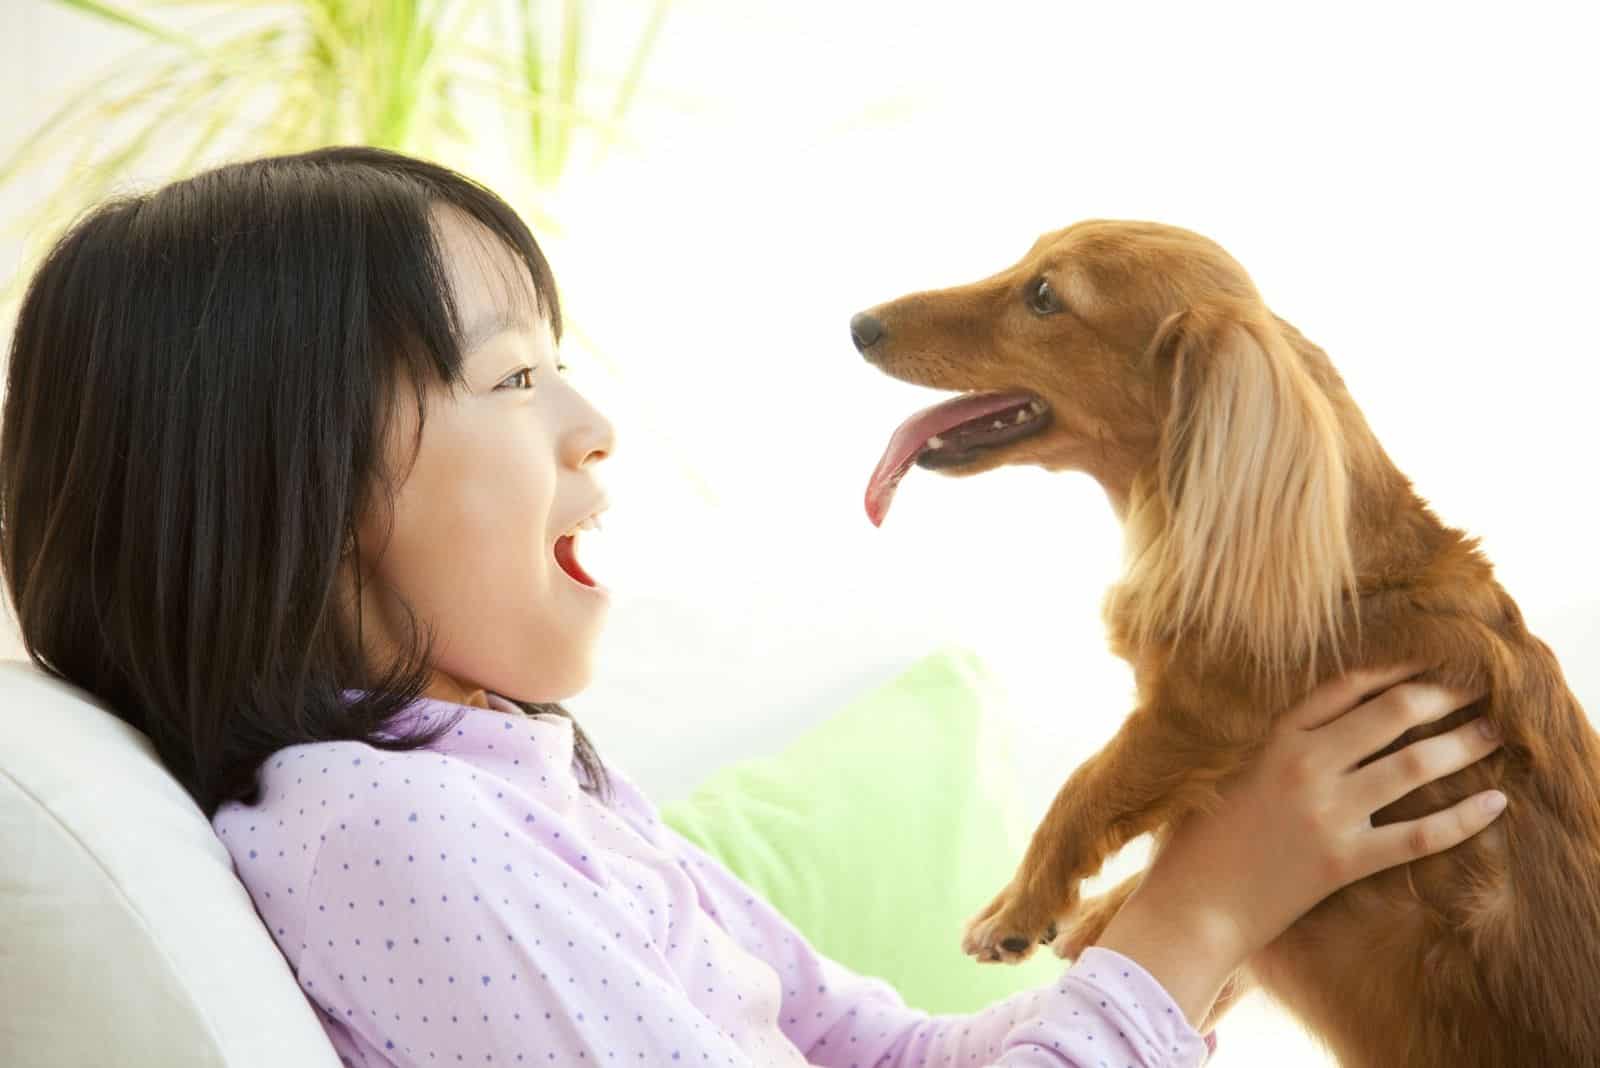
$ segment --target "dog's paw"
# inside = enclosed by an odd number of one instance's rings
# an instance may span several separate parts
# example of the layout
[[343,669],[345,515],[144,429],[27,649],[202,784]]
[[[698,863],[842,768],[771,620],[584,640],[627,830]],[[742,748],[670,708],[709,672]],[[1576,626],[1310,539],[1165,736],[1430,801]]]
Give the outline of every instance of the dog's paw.
[[1075,887],[1068,899],[1053,901],[1043,907],[1017,893],[1008,885],[982,910],[966,922],[962,943],[963,952],[981,962],[1018,963],[1028,958],[1039,943],[1052,943],[1077,907],[1077,892]]
[[1046,938],[1053,953],[1059,958],[1066,960],[1075,960],[1085,948],[1096,943],[1109,923],[1112,914],[1090,909],[1085,904],[1077,914],[1064,919],[1058,927],[1053,925]]

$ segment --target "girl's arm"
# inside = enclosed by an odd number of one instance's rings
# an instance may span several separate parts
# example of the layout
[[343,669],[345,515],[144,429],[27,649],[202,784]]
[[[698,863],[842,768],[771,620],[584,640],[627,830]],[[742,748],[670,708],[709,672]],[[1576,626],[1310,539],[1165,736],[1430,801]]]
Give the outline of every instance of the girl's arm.
[[1216,808],[1181,820],[1137,888],[1103,933],[1053,985],[1012,997],[971,1016],[933,1016],[907,1008],[887,983],[857,976],[817,953],[782,917],[714,860],[673,832],[667,831],[711,914],[750,951],[766,959],[785,980],[784,1029],[813,1064],[893,1066],[922,1064],[1055,1066],[1080,1064],[1199,1065],[1215,1042],[1198,1034],[1222,987],[1236,969],[1325,896],[1367,874],[1449,848],[1487,826],[1496,814],[1474,797],[1419,820],[1373,828],[1369,816],[1395,799],[1484,757],[1500,744],[1468,724],[1359,768],[1355,765],[1413,726],[1444,716],[1474,699],[1436,687],[1404,683],[1419,669],[1412,665],[1394,670],[1358,672],[1325,683],[1279,719],[1258,758],[1220,790]]
[[[1202,1064],[1211,1043],[1197,1032],[1167,992],[1141,965],[1113,950],[1092,946],[1053,984],[1009,997],[974,1014],[935,1015],[908,1007],[888,982],[855,973],[817,951],[778,911],[711,856],[664,825],[659,832],[699,891],[701,906],[747,951],[767,962],[783,981],[781,1028],[811,1064],[828,1068],[894,1068],[928,1064],[965,1068],[995,1065],[1007,1068],[1073,1068],[1104,1063],[1151,1068]],[[1172,948],[1188,947],[1196,956],[1196,968],[1210,972],[1213,948],[1176,930]]]
[[[746,1068],[929,1063],[1084,1068],[1121,1049],[1139,1066],[1196,1064],[1203,1048],[1179,1015],[1158,1012],[1164,996],[1148,975],[1085,974],[996,1006],[978,1017],[931,1017],[908,1009],[888,985],[853,974],[815,953],[773,910],[692,846],[661,855],[667,898],[636,897],[619,891],[624,878],[638,890],[648,876],[615,853],[604,864],[591,830],[555,811],[504,801],[489,777],[440,777],[448,791],[377,792],[340,812],[316,851],[314,872],[302,891],[304,928],[280,933],[280,944],[298,946],[296,976],[350,1065],[713,1065]],[[749,939],[714,957],[709,951],[714,922]],[[1113,970],[1122,958],[1094,949]]]

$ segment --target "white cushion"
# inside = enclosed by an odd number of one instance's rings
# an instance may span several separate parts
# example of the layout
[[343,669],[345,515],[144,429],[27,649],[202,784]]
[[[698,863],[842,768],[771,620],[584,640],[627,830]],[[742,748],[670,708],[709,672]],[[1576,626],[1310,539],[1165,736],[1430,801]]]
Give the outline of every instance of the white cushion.
[[199,808],[160,763],[148,738],[82,691],[54,679],[28,661],[0,660],[0,1034],[0,1063],[9,1068],[102,1064],[157,1068],[177,1066],[339,1066],[334,1050],[233,870],[230,857]]

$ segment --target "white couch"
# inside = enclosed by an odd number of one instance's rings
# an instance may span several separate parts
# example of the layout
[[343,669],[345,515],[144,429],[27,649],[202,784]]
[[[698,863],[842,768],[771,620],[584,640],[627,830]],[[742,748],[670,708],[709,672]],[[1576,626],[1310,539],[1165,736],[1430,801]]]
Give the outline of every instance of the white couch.
[[9,1068],[69,1068],[112,1065],[338,1068],[339,1060],[232,867],[232,860],[199,808],[160,763],[149,740],[87,694],[48,675],[29,661],[0,660],[0,1063]]

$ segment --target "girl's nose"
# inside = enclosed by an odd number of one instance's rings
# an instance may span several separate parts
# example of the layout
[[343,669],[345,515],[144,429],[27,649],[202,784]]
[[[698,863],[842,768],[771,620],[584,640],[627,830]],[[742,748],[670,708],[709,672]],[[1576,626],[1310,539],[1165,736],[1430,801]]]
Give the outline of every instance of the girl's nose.
[[567,434],[565,443],[566,459],[573,467],[578,469],[609,456],[615,446],[615,430],[610,420],[586,400],[581,400],[576,420]]

